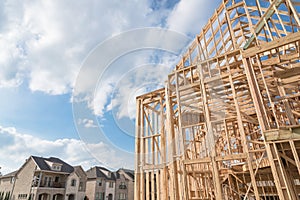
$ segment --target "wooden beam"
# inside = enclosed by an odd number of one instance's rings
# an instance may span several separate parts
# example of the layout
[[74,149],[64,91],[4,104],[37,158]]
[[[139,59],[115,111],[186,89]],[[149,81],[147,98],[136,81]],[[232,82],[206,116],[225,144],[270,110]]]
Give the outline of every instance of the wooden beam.
[[260,33],[263,28],[267,23],[267,21],[271,18],[275,11],[276,7],[277,7],[284,1],[282,0],[274,0],[271,5],[270,5],[268,9],[260,19],[259,21],[256,25],[254,29],[254,32],[256,33],[253,33],[246,43],[243,48],[245,50],[249,47],[254,39],[256,39],[256,35]]
[[299,101],[300,69],[299,59],[300,53],[300,36],[298,14],[295,8],[296,3],[289,0],[255,0],[251,5],[246,1],[224,0],[182,56],[172,72],[168,75],[165,87],[137,97],[137,106],[136,137],[136,157],[135,200],[156,199],[184,200],[195,199],[262,199],[269,197],[284,199],[297,199],[299,188],[292,178],[300,176],[299,152],[300,148],[300,135],[298,129],[300,125],[300,105]]
[[294,43],[300,40],[300,32],[295,32],[297,33],[291,33],[285,37],[283,37],[273,41],[264,43],[259,46],[250,48],[246,50],[244,50],[242,54],[244,58],[245,57],[250,57],[255,55],[258,54],[278,48],[288,44]]

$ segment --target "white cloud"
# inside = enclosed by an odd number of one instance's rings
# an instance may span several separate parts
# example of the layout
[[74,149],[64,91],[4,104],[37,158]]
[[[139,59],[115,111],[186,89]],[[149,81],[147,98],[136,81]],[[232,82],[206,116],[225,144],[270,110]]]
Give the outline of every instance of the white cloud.
[[[163,26],[165,20],[168,27],[174,30],[185,33],[198,33],[201,27],[202,20],[207,21],[207,1],[190,0],[186,1],[181,0],[173,10],[173,6],[165,6],[170,2],[166,0],[155,4],[165,5],[159,9],[155,9],[150,6],[153,2],[149,0],[120,1],[116,0],[103,0],[99,1],[87,0],[74,1],[70,0],[61,1],[57,0],[33,1],[12,0],[0,2],[0,46],[6,48],[0,48],[0,87],[16,87],[24,82],[28,83],[29,88],[33,91],[41,91],[48,94],[57,95],[71,92],[80,66],[87,54],[99,43],[111,36],[130,29],[151,26]],[[106,111],[115,110],[117,117],[121,118],[125,116],[133,118],[135,114],[135,96],[153,89],[165,80],[167,72],[166,68],[148,68],[126,73],[135,67],[144,64],[156,62],[171,68],[174,57],[165,57],[161,60],[151,57],[155,54],[151,53],[146,55],[122,60],[114,66],[123,66],[115,68],[102,80],[102,84],[95,93],[95,98],[88,97],[89,107],[96,115],[102,116]],[[7,155],[4,159],[0,157],[0,165],[3,171],[8,171],[22,164],[27,157],[31,154],[47,156],[56,155],[75,164],[97,162],[95,158],[83,150],[85,146],[81,141],[73,139],[63,139],[52,141],[37,138],[27,134],[19,133],[13,128],[4,128],[0,126],[0,137],[6,139],[9,143],[0,142],[5,145],[0,150],[0,155]],[[101,143],[88,145],[96,150],[94,155],[106,152],[103,158],[107,163],[120,164],[125,160],[117,158],[117,151],[112,150],[110,146]],[[94,120],[83,118],[85,127],[93,128],[95,125]],[[169,40],[169,46],[178,46],[174,40]],[[136,37],[134,42],[138,42],[140,37]],[[89,81],[87,76],[84,84]],[[117,48],[118,44],[110,49]],[[162,41],[168,41],[164,37]]]
[[94,120],[90,119],[85,119],[87,118],[83,119],[79,119],[78,122],[79,125],[83,124],[85,128],[94,128],[99,127],[95,124]]
[[[118,152],[108,145],[101,142],[96,144],[86,144],[79,140],[75,139],[59,139],[52,141],[32,136],[28,134],[20,133],[13,127],[4,127],[0,126],[0,140],[5,141],[0,149],[0,165],[2,174],[8,173],[19,168],[30,155],[48,157],[52,156],[60,158],[72,165],[82,165],[86,169],[98,164],[107,165],[112,168],[126,167],[133,168],[134,158],[127,155],[122,156],[122,153]],[[90,152],[86,151],[88,147]]]
[[210,15],[211,17],[214,9],[217,9],[217,3],[221,1],[219,0],[216,2],[211,2],[204,0],[189,0],[187,1],[181,0],[172,11],[169,15],[167,21],[167,26],[172,30],[178,31],[183,33],[192,35],[199,34],[201,30],[205,24],[209,19]]
[[110,98],[114,88],[114,84],[115,84],[114,78],[111,77],[107,79],[101,84],[101,87],[98,87],[98,89],[93,98],[92,96],[91,99],[89,102],[88,106],[92,111],[93,109],[93,113],[98,116],[103,117],[103,116],[105,112],[105,108],[107,105],[108,100],[109,102],[109,98]]
[[0,71],[0,83],[1,87],[18,86],[24,78],[29,79],[29,86],[32,91],[40,91],[51,94],[61,94],[70,92],[73,85],[81,63],[90,50],[96,45],[108,37],[128,29],[149,26],[155,24],[159,24],[161,19],[165,14],[151,9],[149,1],[145,0],[124,2],[116,0],[109,1],[105,0],[100,1],[84,0],[79,0],[75,2],[71,0],[61,1],[55,1],[49,0],[41,1],[35,0],[30,2],[26,2],[18,0],[4,1],[0,7],[4,16],[1,21],[0,38],[0,46],[6,46],[0,49],[0,63],[2,67]]
[[[93,110],[96,115],[102,117],[106,111],[113,111],[117,118],[128,117],[132,119],[135,117],[135,96],[164,86],[164,82],[170,69],[174,68],[177,59],[167,54],[161,52],[157,54],[150,52],[143,54],[141,53],[136,56],[127,55],[126,59],[122,58],[118,58],[113,65],[109,67],[110,72],[100,78],[100,83],[93,97],[88,100],[89,104],[88,103],[89,108]],[[199,33],[201,27],[207,20],[207,14],[211,14],[212,10],[212,7],[209,2],[192,0],[190,1],[180,1],[173,10],[169,14],[167,18],[167,26],[172,30],[191,35]],[[156,41],[160,41],[162,47],[168,47],[175,50],[178,51],[174,46],[180,47],[180,42],[175,40],[178,39],[178,35],[172,40],[163,37],[163,34],[160,38],[156,38]],[[142,70],[131,72],[134,67],[150,63],[162,64],[167,67],[160,70],[162,68],[150,66]],[[135,38],[136,42],[141,40],[139,36]],[[105,52],[105,55],[110,55],[110,52]],[[156,37],[148,37],[152,39]],[[88,84],[90,82],[84,81]]]
[[84,0],[79,0],[75,2],[71,0],[61,1],[53,1],[49,0],[41,1],[36,0],[28,2],[17,0],[10,1],[2,1],[0,8],[2,12],[0,35],[0,46],[6,47],[0,49],[0,62],[1,66],[0,73],[0,87],[10,87],[20,85],[24,79],[29,79],[29,86],[32,91],[40,91],[51,94],[61,94],[70,92],[72,88],[81,63],[90,50],[103,40],[122,31],[140,27],[157,26],[163,26],[164,19],[167,19],[167,24],[169,28],[185,33],[198,32],[201,22],[207,18],[206,12],[208,5],[207,1],[192,0],[179,2],[173,11],[174,2],[165,1],[155,2],[145,0],[124,2],[116,0],[109,1],[105,0],[100,1]]
[[[208,5],[207,1],[201,0],[179,1],[173,10],[175,2],[165,1],[156,2],[145,0],[124,2],[116,0],[106,1],[79,0],[75,2],[70,0],[62,1],[54,1],[50,0],[25,2],[18,0],[4,2],[0,7],[3,11],[3,24],[0,30],[0,45],[7,48],[0,48],[0,87],[6,87],[19,86],[25,79],[32,91],[40,91],[53,95],[64,94],[72,91],[81,64],[91,49],[108,37],[133,28],[152,26],[164,26],[164,19],[168,28],[185,33],[198,33],[203,21],[207,21],[207,11]],[[93,100],[89,100],[89,106],[98,117],[103,115],[108,105],[119,105],[122,100],[115,99],[110,103],[110,96],[118,76],[122,76],[122,72],[113,71],[114,77],[110,76],[108,80],[101,87]],[[142,83],[137,81],[133,84],[129,82],[119,92],[125,102],[135,103],[128,98],[128,94],[132,95]],[[134,57],[136,63],[145,64],[141,60],[147,61],[151,58],[151,54],[139,59]],[[120,117],[125,116],[127,104],[120,107]],[[170,45],[177,46],[176,41],[172,41]],[[130,105],[129,113],[134,112]],[[134,42],[138,42],[140,38],[136,37]],[[90,81],[85,79],[84,84]],[[120,45],[116,44],[112,49]],[[167,41],[165,38],[160,40]],[[130,88],[134,90],[129,92]]]
[[113,110],[117,118],[119,119],[123,117],[128,117],[131,119],[135,119],[136,110],[135,112],[136,106],[136,97],[145,93],[164,87],[164,83],[168,74],[170,70],[169,66],[162,65],[156,64],[146,64],[148,65],[143,65],[136,68],[130,71],[121,78],[116,84],[114,88],[114,92],[107,110]]
[[[112,111],[117,119],[124,117],[128,117],[131,119],[135,119],[136,97],[150,91],[164,87],[165,82],[168,74],[172,69],[178,58],[172,51],[172,53],[160,50],[150,50],[144,49],[138,51],[132,52],[116,59],[112,64],[108,66],[99,81],[94,94],[90,98],[88,101],[88,107],[98,116],[103,117],[104,113],[108,111]],[[164,55],[162,57],[157,55]]]

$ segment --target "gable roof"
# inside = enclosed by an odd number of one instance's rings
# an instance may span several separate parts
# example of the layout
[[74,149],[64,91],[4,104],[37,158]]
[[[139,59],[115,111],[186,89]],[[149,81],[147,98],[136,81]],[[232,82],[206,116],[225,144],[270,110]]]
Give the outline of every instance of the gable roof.
[[[101,178],[105,178],[107,180],[116,180],[116,174],[107,169],[103,167],[99,167],[97,166],[95,167],[94,167],[90,169],[86,172],[88,179]],[[110,173],[111,175],[110,177],[105,174],[104,171],[106,171]]]
[[[86,172],[88,179],[92,179],[103,178],[107,180],[113,180],[120,179],[121,175],[122,174],[123,174],[127,175],[130,179],[134,180],[134,170],[126,169],[122,168],[116,171],[117,172],[112,172],[109,170],[103,167],[96,166],[92,168],[86,171]],[[109,178],[105,172],[107,172],[111,173],[111,176]]]
[[47,158],[39,157],[35,156],[31,156],[31,157],[35,162],[40,169],[41,170],[57,172],[59,171],[52,170],[50,166],[46,163],[46,161],[56,163],[61,164],[61,170],[58,172],[71,173],[75,170],[74,169],[72,166],[58,158],[53,157]]
[[134,179],[134,170],[126,169],[122,168],[117,171],[119,174],[119,171],[123,171],[125,173],[131,178],[132,178],[133,181]]
[[87,174],[86,173],[81,166],[75,166],[73,167],[74,169],[74,173],[76,173],[80,179],[81,178],[87,179]]
[[0,176],[0,180],[2,178],[14,177],[18,171],[17,169],[16,171],[14,171],[10,173],[6,174],[2,176]]

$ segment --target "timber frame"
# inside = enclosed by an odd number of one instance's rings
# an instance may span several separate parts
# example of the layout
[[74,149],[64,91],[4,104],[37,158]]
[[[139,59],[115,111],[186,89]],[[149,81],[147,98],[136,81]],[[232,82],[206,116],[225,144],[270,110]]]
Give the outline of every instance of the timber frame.
[[257,199],[268,200],[274,199],[287,200],[300,199],[300,57],[300,21],[299,16],[300,2],[295,0],[224,0],[183,55],[182,59],[168,76],[165,87],[137,97],[136,134],[135,200],[177,200],[182,199],[223,200]]

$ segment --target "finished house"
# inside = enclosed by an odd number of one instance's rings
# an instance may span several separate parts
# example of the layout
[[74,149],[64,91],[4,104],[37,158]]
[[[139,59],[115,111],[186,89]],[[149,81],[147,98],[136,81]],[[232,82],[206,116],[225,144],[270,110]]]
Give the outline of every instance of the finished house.
[[10,200],[24,199],[39,200],[82,200],[86,199],[85,193],[87,177],[83,169],[79,166],[74,167],[59,159],[54,157],[46,158],[34,156],[30,156],[19,170],[1,177],[0,178],[0,192],[10,193]]
[[116,181],[116,188],[115,192],[116,196],[116,200],[133,200],[134,198],[134,171],[132,170],[120,168],[116,173],[117,176]]
[[12,200],[134,200],[134,171],[132,170],[122,168],[114,172],[111,171],[103,167],[93,167],[85,172],[81,166],[72,166],[58,158],[52,157],[46,158],[35,156],[30,156],[18,170],[0,177],[0,199],[6,197]]
[[112,172],[104,167],[93,167],[86,172],[88,179],[87,178],[86,194],[89,200],[133,200],[134,190],[134,171],[125,169],[120,169],[116,172]]

